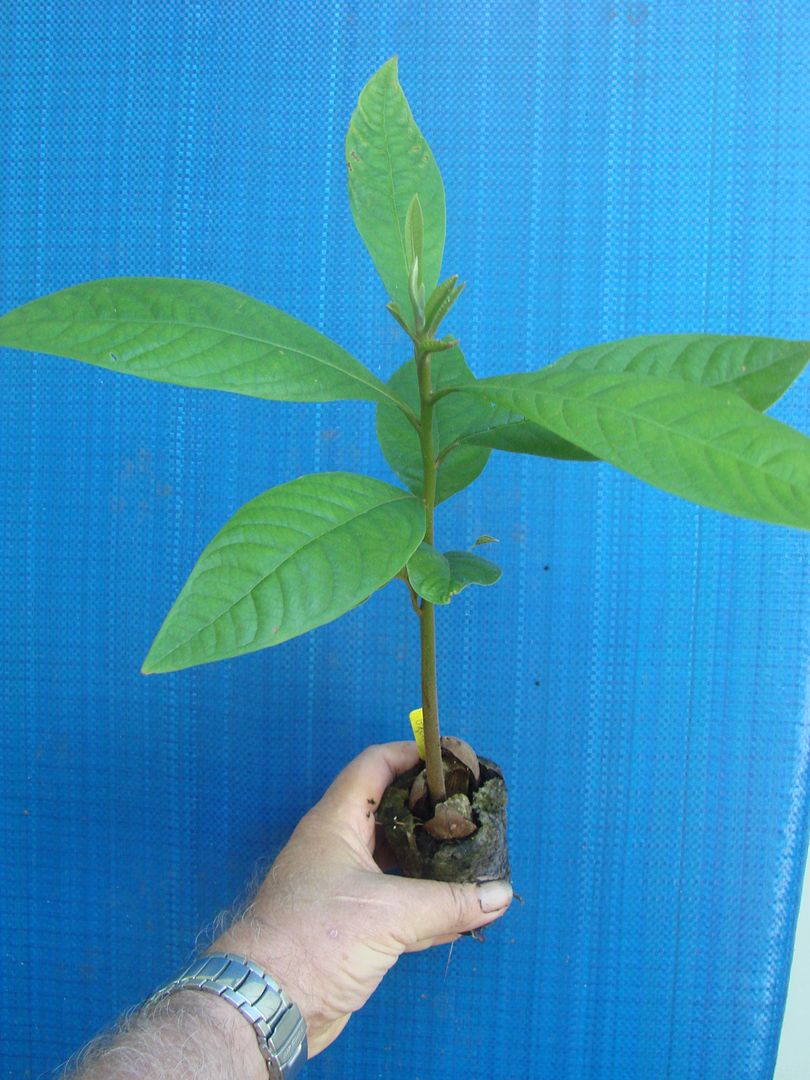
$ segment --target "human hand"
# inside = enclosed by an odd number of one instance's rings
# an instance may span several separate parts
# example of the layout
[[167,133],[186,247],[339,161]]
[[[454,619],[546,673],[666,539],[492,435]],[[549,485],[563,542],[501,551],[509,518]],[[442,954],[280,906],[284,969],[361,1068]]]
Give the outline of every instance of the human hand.
[[386,853],[375,833],[375,810],[388,783],[419,761],[415,742],[396,742],[368,747],[341,772],[318,803],[302,819],[274,863],[248,912],[212,944],[211,950],[237,953],[264,967],[300,1009],[307,1023],[309,1058],[322,1051],[341,1033],[352,1013],[362,1007],[401,954],[455,941],[462,932],[485,926],[502,916],[513,899],[509,882],[461,885],[385,875]]

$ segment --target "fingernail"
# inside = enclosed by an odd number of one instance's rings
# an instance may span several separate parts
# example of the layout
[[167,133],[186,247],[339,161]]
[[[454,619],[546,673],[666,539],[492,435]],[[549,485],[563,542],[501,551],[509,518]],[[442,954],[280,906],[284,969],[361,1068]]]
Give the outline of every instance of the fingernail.
[[512,901],[513,893],[511,884],[507,881],[496,880],[483,883],[478,888],[479,903],[483,912],[489,913],[506,907]]

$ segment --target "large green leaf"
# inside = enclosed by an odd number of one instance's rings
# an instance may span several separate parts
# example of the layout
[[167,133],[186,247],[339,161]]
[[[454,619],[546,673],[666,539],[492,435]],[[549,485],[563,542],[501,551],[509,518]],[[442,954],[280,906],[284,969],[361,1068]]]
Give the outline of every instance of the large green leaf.
[[[439,466],[437,482],[437,502],[441,502],[473,482],[486,465],[490,450],[466,444],[454,446],[469,431],[485,427],[493,410],[485,400],[473,398],[465,394],[452,394],[441,399],[435,404],[433,431],[435,453],[438,457],[446,452]],[[423,471],[419,435],[400,410],[381,404],[377,407],[377,435],[383,454],[396,475],[416,494],[421,496]],[[475,379],[458,347],[432,355],[431,378],[434,390],[473,383]],[[388,387],[416,413],[421,409],[415,361],[409,360],[393,373]]]
[[[810,343],[768,338],[706,334],[641,336],[588,347],[566,354],[543,370],[569,370],[628,373],[672,378],[734,392],[758,410],[765,410],[783,394],[804,369],[810,356]],[[502,450],[575,460],[594,460],[593,456],[544,428],[506,410],[496,410],[487,429],[467,436],[466,442]]]
[[265,492],[240,508],[206,547],[167,616],[143,664],[144,673],[166,672],[235,656],[280,643],[339,617],[386,583],[402,568],[423,538],[425,525],[424,507],[418,499],[399,488],[360,475],[336,472],[305,476]]
[[354,399],[391,403],[396,400],[382,382],[344,349],[314,329],[279,310],[228,287],[214,283],[164,278],[114,278],[81,284],[27,303],[0,318],[0,345],[63,356],[127,374],[185,386],[228,391],[265,399],[308,402]]
[[410,326],[414,324],[408,289],[408,261],[405,222],[413,195],[418,195],[423,219],[421,278],[428,296],[435,287],[440,274],[445,238],[445,200],[441,176],[428,144],[416,124],[397,78],[397,58],[392,58],[375,73],[364,88],[350,122],[345,145],[350,206],[355,223],[391,299],[396,302]]
[[467,551],[450,551],[442,553],[432,545],[422,542],[407,563],[407,574],[414,591],[422,598],[433,604],[447,604],[456,595],[469,585],[490,586],[501,577],[501,569],[493,562]]
[[495,377],[479,381],[469,388],[488,397],[495,403],[545,427],[597,456],[657,487],[697,503],[743,517],[810,529],[810,438],[756,411],[733,391],[710,388],[668,378],[619,372],[593,372],[549,368],[537,373]]
[[776,402],[802,372],[810,358],[810,342],[792,341],[771,338],[709,334],[671,334],[642,336],[595,345],[566,354],[550,366],[557,370],[575,369],[582,371],[619,372],[679,379],[709,387],[731,390],[757,410],[763,411]]

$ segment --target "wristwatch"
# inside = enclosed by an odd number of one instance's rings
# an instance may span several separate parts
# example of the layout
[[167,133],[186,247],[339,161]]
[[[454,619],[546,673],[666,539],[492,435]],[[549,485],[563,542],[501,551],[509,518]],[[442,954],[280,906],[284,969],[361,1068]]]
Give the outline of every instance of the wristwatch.
[[307,1059],[306,1024],[298,1008],[265,971],[246,959],[229,953],[205,954],[196,960],[178,977],[157,991],[148,1001],[149,1006],[177,990],[195,989],[214,993],[232,1005],[251,1022],[256,1032],[260,1050],[267,1064],[269,1075],[274,1080],[293,1080],[300,1074]]

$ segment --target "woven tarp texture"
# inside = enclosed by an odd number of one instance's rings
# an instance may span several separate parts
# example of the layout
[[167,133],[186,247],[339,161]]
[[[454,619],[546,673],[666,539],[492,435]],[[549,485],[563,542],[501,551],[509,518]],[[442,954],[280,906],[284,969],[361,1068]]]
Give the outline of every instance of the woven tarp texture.
[[[477,376],[535,369],[578,346],[644,333],[704,331],[810,338],[810,11],[805,2],[383,2],[6,0],[0,7],[0,309],[94,277],[153,274],[223,281],[318,326],[386,378],[408,353],[348,210],[342,140],[361,85],[396,52],[401,81],[443,173],[447,197],[446,271],[469,282],[449,322]],[[503,579],[493,590],[468,590],[438,616],[442,725],[502,764],[509,783],[513,884],[524,899],[479,942],[404,957],[337,1042],[308,1066],[307,1077],[536,1080],[767,1077],[772,1074],[786,989],[808,830],[810,547],[805,533],[730,518],[674,499],[604,465],[556,462],[495,452],[479,483],[440,507],[440,544],[463,549],[483,532],[498,536]],[[204,545],[241,503],[274,485],[315,470],[344,469],[393,480],[376,444],[371,404],[285,405],[146,382],[60,359],[2,351],[0,858],[0,1052],[3,1078],[46,1077],[93,1035],[180,970],[205,927],[241,894],[341,766],[369,743],[408,737],[407,713],[419,700],[417,633],[404,589],[393,583],[348,617],[275,649],[172,675],[143,678],[139,664]],[[804,376],[771,414],[809,432],[810,381]]]

